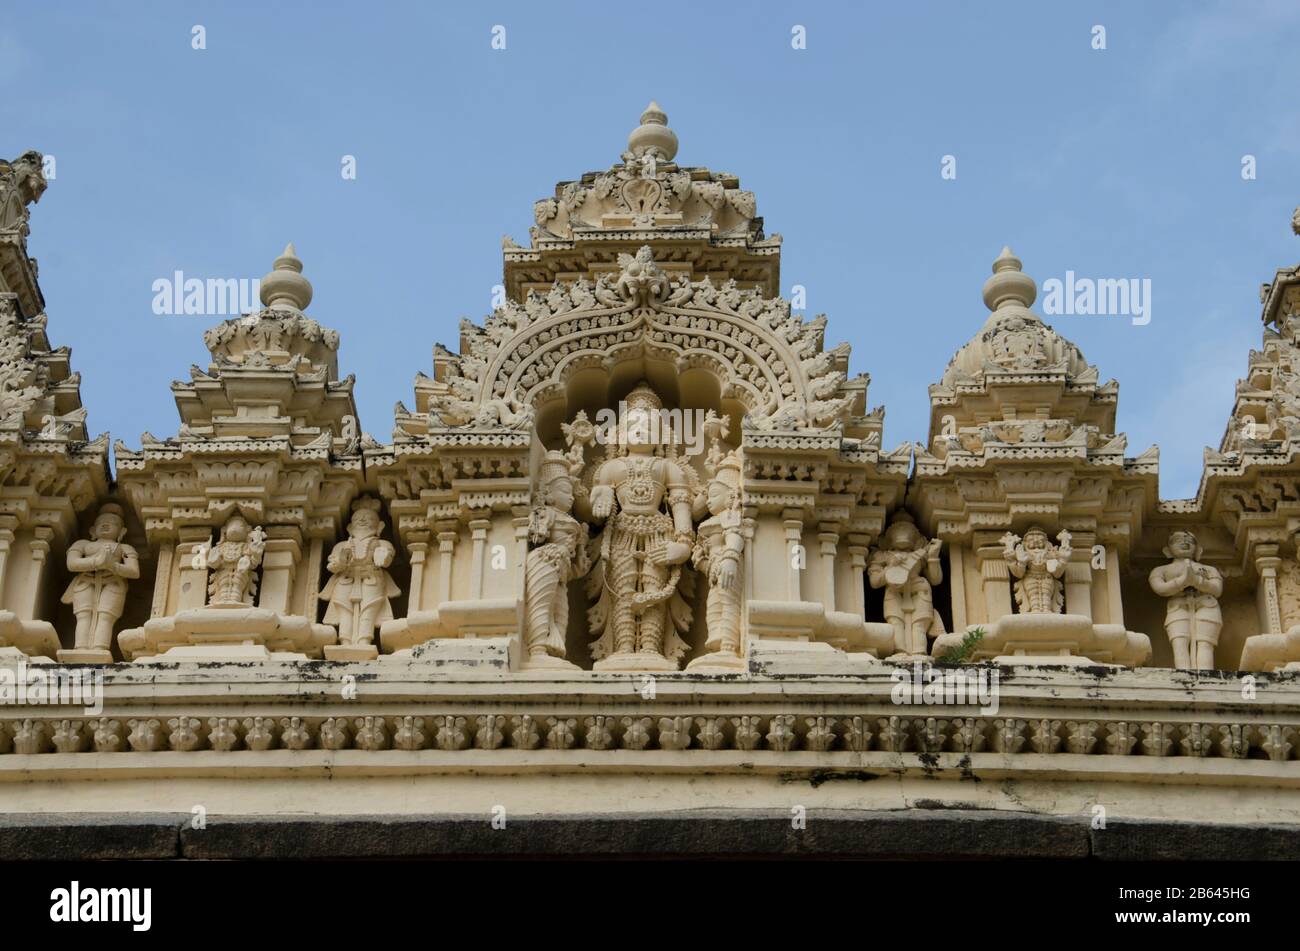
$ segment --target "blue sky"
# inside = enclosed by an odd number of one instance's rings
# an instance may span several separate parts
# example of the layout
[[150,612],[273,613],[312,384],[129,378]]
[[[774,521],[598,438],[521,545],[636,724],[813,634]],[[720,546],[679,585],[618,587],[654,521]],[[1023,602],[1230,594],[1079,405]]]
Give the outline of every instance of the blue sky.
[[[179,425],[168,383],[207,361],[201,335],[214,318],[154,316],[152,282],[179,269],[191,276],[260,277],[291,239],[316,290],[309,314],[342,333],[341,373],[355,372],[363,428],[385,441],[417,371],[430,372],[433,342],[455,345],[460,317],[483,318],[500,275],[502,234],[526,244],[533,203],[563,181],[614,163],[647,100],[658,99],[681,141],[677,162],[732,172],[755,194],[768,231],[784,235],[782,287],[806,286],[809,312],[829,315],[828,343],[851,342],[853,371],[871,373],[870,403],[886,405],[885,445],[926,438],[927,387],[986,317],[979,290],[1000,247],[1009,243],[1037,281],[1076,275],[1152,280],[1152,322],[1139,328],[1126,318],[1048,317],[1121,390],[1119,421],[1133,455],[1159,442],[1164,498],[1194,495],[1204,446],[1218,444],[1249,349],[1260,344],[1258,285],[1300,256],[1288,222],[1300,196],[1300,148],[1293,61],[1300,36],[1300,9],[1293,3],[614,3],[170,2],[5,3],[0,32],[0,152],[10,158],[32,147],[57,157],[57,177],[34,212],[30,251],[39,258],[53,343],[72,346],[92,428],[137,445],[141,431],[170,436]],[[342,155],[357,156],[357,179],[341,178]],[[807,28],[807,49],[790,48],[793,25]],[[957,157],[957,179],[940,177],[943,155]],[[1255,155],[1258,178],[1243,182],[1240,162]],[[506,50],[491,49],[491,28],[506,26]],[[191,49],[193,25],[205,26],[207,49]],[[1106,51],[1090,46],[1095,24],[1106,27]]]

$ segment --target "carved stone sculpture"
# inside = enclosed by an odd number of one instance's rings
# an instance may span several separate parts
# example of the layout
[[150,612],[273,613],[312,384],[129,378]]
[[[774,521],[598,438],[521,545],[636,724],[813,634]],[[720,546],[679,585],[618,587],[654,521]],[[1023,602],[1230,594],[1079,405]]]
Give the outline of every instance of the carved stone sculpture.
[[235,607],[252,606],[257,590],[257,570],[261,564],[265,548],[265,532],[260,526],[251,528],[244,517],[236,513],[230,517],[221,530],[216,545],[200,545],[193,557],[193,568],[206,568],[212,572],[208,587],[210,607],[230,606]]
[[528,532],[529,549],[525,567],[525,623],[523,635],[523,666],[577,670],[575,665],[565,659],[569,613],[568,582],[590,571],[587,526],[572,515],[578,476],[583,467],[582,445],[594,437],[585,413],[580,412],[572,423],[563,427],[570,446],[568,453],[552,450],[547,452],[538,473],[535,504],[530,513]]
[[384,527],[379,514],[380,500],[367,497],[354,502],[347,538],[334,546],[325,566],[333,575],[318,597],[328,603],[323,620],[327,624],[337,625],[340,644],[327,646],[324,651],[326,659],[337,660],[373,659],[379,653],[373,642],[377,625],[393,618],[390,599],[401,593],[386,568],[393,563],[396,551],[392,543],[380,537]]
[[942,542],[938,538],[928,542],[916,527],[910,515],[901,511],[894,519],[885,534],[883,544],[872,554],[868,567],[868,580],[873,588],[885,588],[884,603],[885,620],[894,628],[896,649],[903,654],[925,656],[928,650],[928,637],[944,634],[942,619],[934,608],[932,586],[942,582],[943,576],[939,555]]
[[688,626],[691,615],[680,587],[693,546],[691,473],[687,464],[676,461],[671,445],[657,445],[645,435],[655,428],[650,418],[664,407],[658,395],[644,382],[626,397],[628,420],[619,429],[615,455],[600,464],[594,474],[590,497],[591,519],[604,523],[596,564],[589,578],[589,592],[595,601],[588,614],[592,633],[598,635],[592,649],[596,669],[676,670],[687,646],[677,634]]
[[102,506],[91,527],[89,538],[77,541],[69,547],[66,558],[67,569],[75,575],[62,596],[62,602],[71,605],[75,619],[75,651],[60,651],[60,661],[111,662],[111,648],[114,625],[123,613],[128,581],[140,578],[140,566],[136,549],[122,542],[126,529],[122,509],[113,502]]
[[1149,580],[1152,590],[1167,600],[1165,628],[1173,649],[1175,667],[1185,669],[1213,669],[1215,651],[1222,626],[1222,616],[1218,598],[1223,594],[1223,577],[1215,567],[1199,563],[1202,549],[1193,533],[1185,531],[1173,531],[1163,552],[1172,562],[1152,570]]
[[1061,579],[1072,554],[1070,532],[1062,530],[1057,537],[1059,545],[1050,544],[1046,532],[1036,526],[1028,530],[1022,542],[1019,536],[1008,533],[1001,538],[1004,544],[1003,557],[1016,581],[1014,587],[1016,602],[1020,613],[1061,614],[1064,601]]
[[727,434],[726,418],[719,419],[710,410],[705,423],[706,432],[713,440],[705,470],[710,477],[705,488],[705,499],[709,515],[699,526],[693,558],[696,567],[709,581],[706,605],[707,637],[705,645],[706,653],[691,662],[687,669],[718,668],[742,670],[746,667],[741,648],[741,622],[743,598],[743,564],[745,543],[742,531],[742,466],[739,451],[723,452],[720,442]]

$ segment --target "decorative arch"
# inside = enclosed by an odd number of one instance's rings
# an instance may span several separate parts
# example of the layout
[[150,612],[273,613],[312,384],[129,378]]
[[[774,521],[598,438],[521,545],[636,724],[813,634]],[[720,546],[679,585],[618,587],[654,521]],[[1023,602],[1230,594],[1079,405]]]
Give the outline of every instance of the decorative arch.
[[848,414],[853,397],[843,392],[848,345],[823,352],[824,317],[806,322],[791,312],[789,302],[737,287],[733,280],[717,287],[709,280],[670,279],[655,263],[648,245],[634,255],[620,255],[621,271],[590,282],[556,283],[546,295],[533,293],[522,303],[510,301],[488,318],[484,326],[462,323],[462,353],[452,361],[445,392],[430,400],[430,429],[483,425],[527,429],[545,404],[568,398],[573,375],[595,367],[609,372],[631,360],[670,365],[680,374],[696,368],[715,376],[722,400],[735,402],[748,427],[763,429],[826,429],[838,427]]

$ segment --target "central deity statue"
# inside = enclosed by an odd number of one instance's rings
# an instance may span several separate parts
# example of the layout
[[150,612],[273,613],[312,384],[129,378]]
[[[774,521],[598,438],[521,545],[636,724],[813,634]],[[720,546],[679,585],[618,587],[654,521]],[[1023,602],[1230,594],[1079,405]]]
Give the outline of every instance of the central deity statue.
[[590,520],[603,524],[595,563],[588,581],[589,594],[595,601],[588,614],[592,634],[598,635],[591,648],[596,670],[675,670],[688,645],[677,635],[689,627],[691,616],[682,582],[691,583],[683,568],[694,548],[693,505],[698,477],[687,461],[679,459],[672,433],[660,425],[662,400],[647,384],[641,383],[627,396],[611,454],[595,468],[589,493]]
[[1034,526],[1026,534],[1023,540],[1011,533],[1003,536],[1004,547],[1003,558],[1008,564],[1011,575],[1015,578],[1014,592],[1020,613],[1061,614],[1064,601],[1061,579],[1073,554],[1070,532],[1063,530],[1057,535],[1058,545],[1051,545],[1044,529]]

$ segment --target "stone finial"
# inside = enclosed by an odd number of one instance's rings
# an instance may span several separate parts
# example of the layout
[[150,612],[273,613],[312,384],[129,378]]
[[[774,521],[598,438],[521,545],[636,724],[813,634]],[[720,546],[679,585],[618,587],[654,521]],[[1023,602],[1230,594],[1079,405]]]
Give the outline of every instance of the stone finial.
[[262,279],[260,287],[260,298],[265,307],[286,307],[302,311],[307,307],[313,296],[312,284],[302,275],[303,264],[296,254],[293,243],[289,243],[282,254],[274,261],[273,270]]
[[1291,224],[1293,233],[1300,235],[1300,207],[1297,207],[1293,213]]
[[658,152],[660,158],[665,161],[670,161],[675,157],[678,146],[677,136],[667,125],[667,117],[656,102],[652,101],[640,117],[640,125],[629,134],[628,150],[638,158],[653,149]]
[[1022,261],[1012,253],[1010,247],[1004,247],[992,266],[992,276],[983,284],[983,299],[986,305],[991,311],[996,311],[1006,305],[1016,304],[1027,309],[1035,301],[1037,294],[1036,285],[1032,278],[1022,272]]

